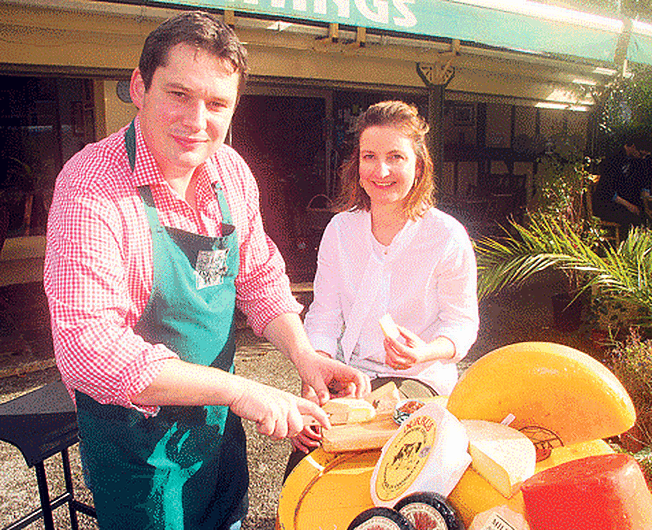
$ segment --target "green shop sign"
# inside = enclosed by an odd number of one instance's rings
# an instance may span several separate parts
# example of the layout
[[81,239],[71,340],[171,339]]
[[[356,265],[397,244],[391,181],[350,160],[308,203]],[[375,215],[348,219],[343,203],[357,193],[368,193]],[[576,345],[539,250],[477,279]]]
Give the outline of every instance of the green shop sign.
[[172,4],[197,8],[223,9],[274,17],[363,27],[408,34],[456,39],[535,53],[547,53],[580,57],[612,62],[623,26],[621,21],[529,2],[499,2],[488,0],[160,0],[158,4]]

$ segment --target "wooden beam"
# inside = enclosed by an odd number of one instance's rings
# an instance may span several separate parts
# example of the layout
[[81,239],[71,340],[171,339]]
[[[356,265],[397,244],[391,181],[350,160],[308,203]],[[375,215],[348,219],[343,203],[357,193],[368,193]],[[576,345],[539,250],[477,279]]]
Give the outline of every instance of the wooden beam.
[[235,27],[235,12],[232,10],[224,10],[224,23],[233,28]]

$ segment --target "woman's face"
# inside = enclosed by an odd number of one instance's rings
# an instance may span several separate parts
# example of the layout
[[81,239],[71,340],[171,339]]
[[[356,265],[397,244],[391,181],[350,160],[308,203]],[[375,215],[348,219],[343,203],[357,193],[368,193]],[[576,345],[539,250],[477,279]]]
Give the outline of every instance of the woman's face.
[[417,158],[411,139],[398,128],[390,126],[374,126],[366,129],[361,133],[360,140],[359,170],[360,184],[370,198],[372,208],[385,205],[400,203],[407,197],[414,184],[416,178]]

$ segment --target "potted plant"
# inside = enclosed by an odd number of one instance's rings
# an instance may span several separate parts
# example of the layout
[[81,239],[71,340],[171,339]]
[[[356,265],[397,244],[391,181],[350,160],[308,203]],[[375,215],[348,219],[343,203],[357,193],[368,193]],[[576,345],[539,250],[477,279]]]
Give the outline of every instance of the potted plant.
[[[534,180],[536,192],[528,207],[523,224],[512,222],[504,237],[493,239],[485,238],[476,244],[483,261],[480,265],[481,296],[507,285],[512,275],[523,273],[511,268],[501,281],[495,274],[487,275],[489,268],[484,269],[484,262],[490,263],[493,272],[507,273],[506,260],[512,260],[519,256],[528,256],[532,259],[541,254],[556,254],[559,250],[554,236],[559,232],[579,238],[587,246],[594,247],[600,239],[600,233],[595,219],[587,217],[584,203],[587,187],[592,181],[592,176],[588,170],[591,160],[583,157],[578,140],[566,135],[558,135],[549,139],[546,151],[537,161],[537,170]],[[556,328],[569,332],[578,328],[584,298],[580,295],[584,272],[572,267],[553,267],[563,271],[566,282],[561,291],[552,295],[553,312]]]
[[511,222],[515,235],[508,234],[502,238],[484,238],[474,243],[478,265],[478,294],[480,298],[509,286],[521,284],[530,277],[552,268],[564,271],[579,293],[597,289],[605,298],[633,304],[637,307],[637,322],[646,329],[652,325],[652,232],[644,228],[633,229],[627,238],[616,248],[606,245],[597,245],[571,230],[570,222],[564,218],[556,219],[549,216],[534,216],[526,226]]
[[626,388],[634,404],[637,415],[637,421],[633,428],[618,437],[617,442],[618,448],[631,454],[636,458],[645,473],[648,485],[652,486],[652,339],[643,337],[639,329],[633,326],[625,340],[613,342],[609,363],[610,367]]

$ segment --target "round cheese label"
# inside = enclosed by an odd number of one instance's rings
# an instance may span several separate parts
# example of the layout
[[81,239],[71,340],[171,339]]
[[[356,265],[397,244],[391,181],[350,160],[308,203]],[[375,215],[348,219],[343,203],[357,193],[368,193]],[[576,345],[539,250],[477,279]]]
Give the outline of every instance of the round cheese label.
[[375,487],[377,497],[384,502],[390,501],[402,495],[406,491],[419,475],[428,461],[428,457],[435,443],[437,431],[437,426],[434,419],[426,415],[409,418],[403,425],[384,453],[378,468]]
[[410,504],[401,509],[400,513],[406,517],[411,522],[415,528],[420,529],[424,528],[430,530],[450,530],[444,518],[435,507],[423,502],[419,502]]

